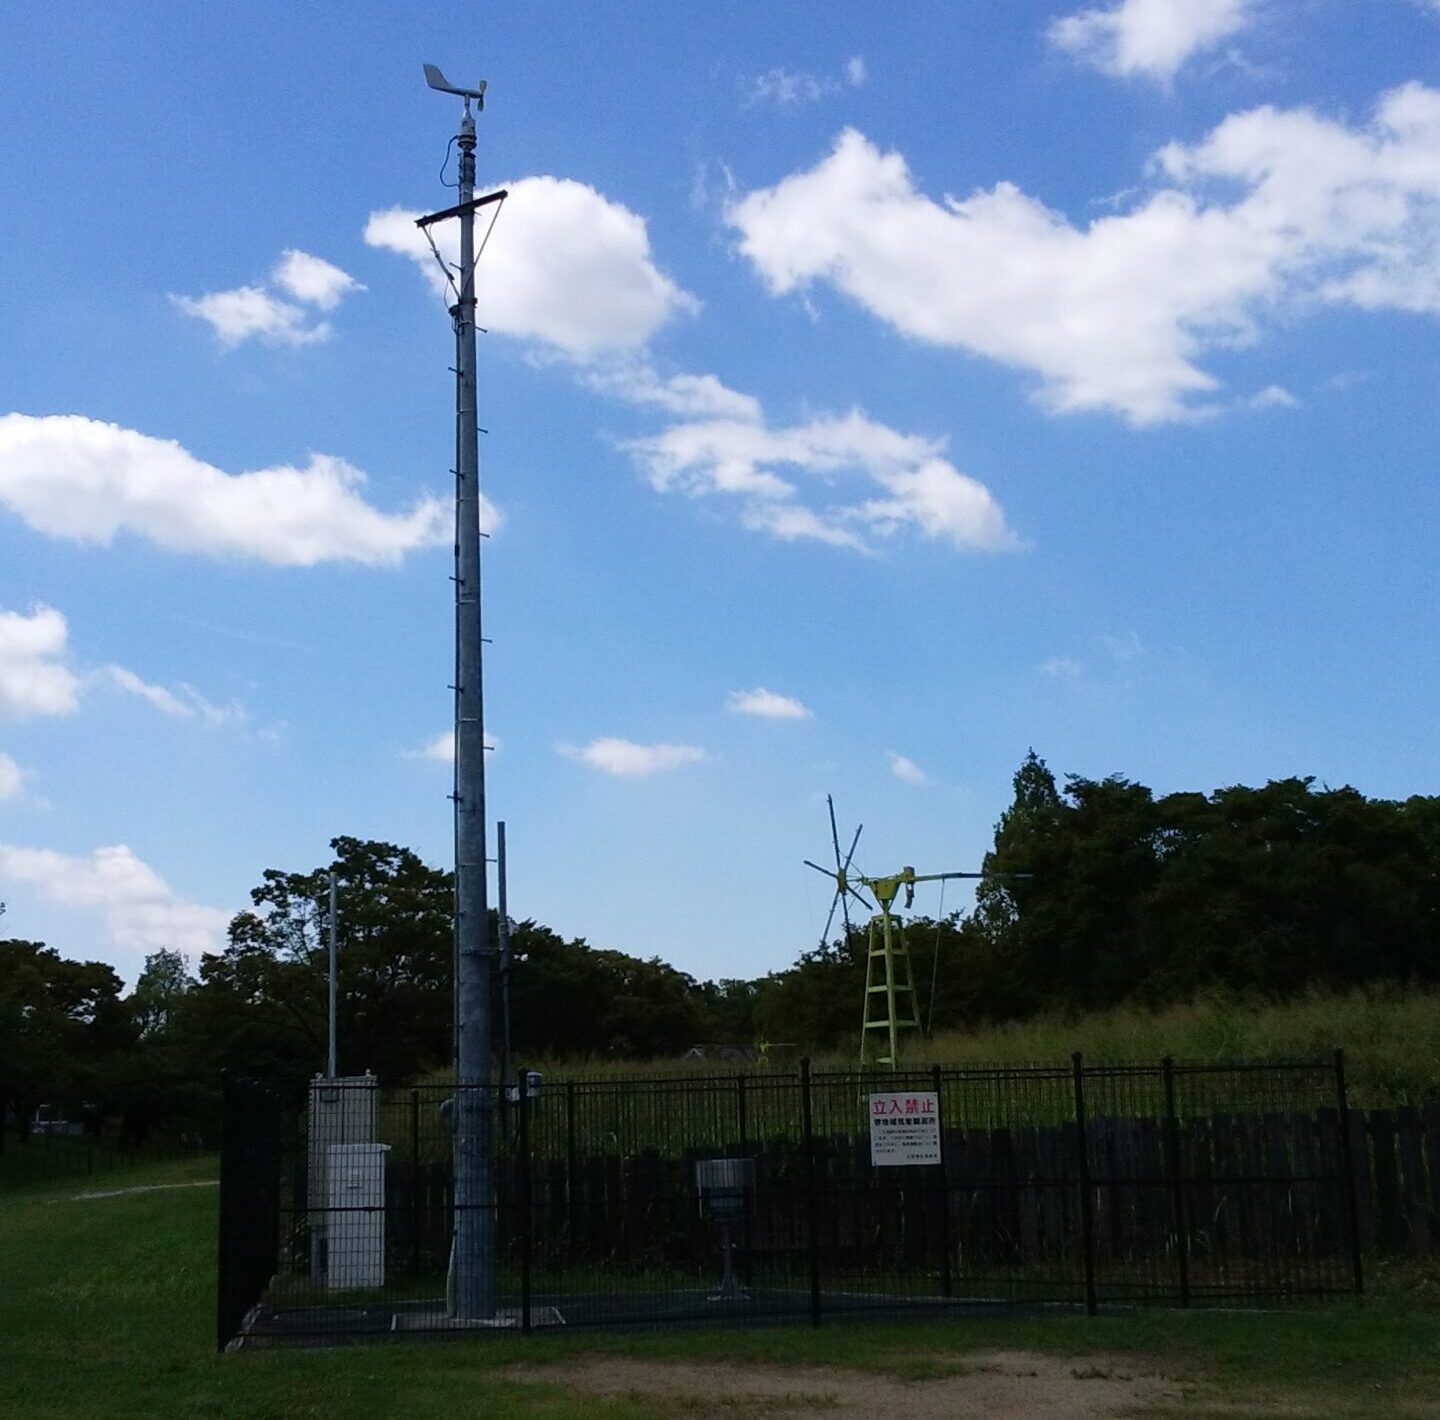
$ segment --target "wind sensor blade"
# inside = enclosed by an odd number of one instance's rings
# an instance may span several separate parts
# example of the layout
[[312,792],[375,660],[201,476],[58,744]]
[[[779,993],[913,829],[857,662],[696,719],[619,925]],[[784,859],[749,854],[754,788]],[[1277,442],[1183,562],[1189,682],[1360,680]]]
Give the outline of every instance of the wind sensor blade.
[[848,899],[849,893],[854,890],[849,889],[847,883],[847,890],[844,894],[837,892],[837,897],[841,902],[846,934],[846,944],[848,948],[853,929],[848,913]]
[[427,85],[435,90],[477,100],[483,104],[483,97],[487,86],[484,80],[479,81],[475,88],[469,89],[450,84],[436,65],[425,63],[422,67]]
[[[828,942],[835,911],[836,904],[843,900],[842,895],[837,891],[831,903],[825,926],[821,934],[820,945],[822,949]],[[847,920],[847,941],[848,939],[848,918]]]
[[853,855],[863,828],[863,823],[858,825],[848,852],[844,861],[843,869],[847,871],[853,858]]
[[822,867],[810,860],[803,860],[804,864],[821,873],[833,882],[836,876],[833,870]]
[[839,847],[838,834],[832,796],[827,794],[827,803],[832,834],[832,841],[834,852],[837,872],[843,872],[843,866]]

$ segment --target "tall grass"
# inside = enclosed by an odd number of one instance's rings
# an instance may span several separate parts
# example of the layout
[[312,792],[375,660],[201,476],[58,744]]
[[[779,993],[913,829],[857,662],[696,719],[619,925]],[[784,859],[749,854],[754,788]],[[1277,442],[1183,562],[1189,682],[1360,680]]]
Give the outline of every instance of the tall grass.
[[[1097,1061],[1157,1060],[1165,1056],[1200,1061],[1271,1058],[1310,1059],[1344,1046],[1352,1102],[1362,1107],[1388,1107],[1440,1100],[1440,992],[1401,988],[1351,990],[1341,993],[1311,992],[1288,1002],[1250,1001],[1215,995],[1156,1009],[1127,1005],[1087,1014],[1045,1014],[1013,1022],[939,1032],[931,1039],[910,1042],[906,1063],[977,1064],[1060,1063],[1078,1049]],[[794,1068],[795,1050],[751,1067],[705,1061],[549,1058],[522,1062],[557,1078],[708,1075]],[[839,1050],[813,1053],[816,1068],[854,1067],[855,1052]]]

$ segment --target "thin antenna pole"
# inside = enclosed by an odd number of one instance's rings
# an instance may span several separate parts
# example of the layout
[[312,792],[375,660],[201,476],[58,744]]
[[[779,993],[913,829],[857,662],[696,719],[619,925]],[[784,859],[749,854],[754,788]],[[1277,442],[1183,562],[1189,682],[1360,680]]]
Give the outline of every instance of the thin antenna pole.
[[328,1031],[327,1076],[331,1079],[337,1078],[337,992],[338,970],[337,931],[337,883],[333,868],[329,873],[328,947]]
[[494,1103],[491,1092],[491,963],[487,893],[477,412],[474,196],[476,129],[468,97],[458,131],[460,258],[458,299],[451,309],[456,337],[457,523],[455,585],[456,677],[455,690],[455,816],[458,1016],[454,1210],[456,1315],[463,1319],[490,1319],[495,1313],[495,1232],[493,1162]]

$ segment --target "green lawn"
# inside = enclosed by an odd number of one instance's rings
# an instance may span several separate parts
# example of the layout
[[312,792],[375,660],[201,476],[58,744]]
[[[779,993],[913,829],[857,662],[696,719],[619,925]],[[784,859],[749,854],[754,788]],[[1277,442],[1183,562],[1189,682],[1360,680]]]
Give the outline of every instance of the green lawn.
[[[1360,1306],[1343,1301],[1322,1310],[1259,1315],[1161,1314],[1100,1319],[1062,1318],[615,1336],[555,1336],[220,1355],[214,1353],[214,1188],[197,1187],[70,1202],[75,1193],[214,1178],[214,1161],[202,1159],[8,1191],[0,1200],[0,1415],[7,1420],[210,1417],[232,1420],[368,1420],[372,1417],[580,1417],[597,1420],[713,1413],[649,1394],[580,1397],[566,1390],[567,1361],[583,1351],[642,1358],[853,1367],[922,1384],[928,1377],[962,1373],[967,1353],[1024,1350],[1074,1357],[1079,1377],[1121,1365],[1159,1364],[1195,1379],[1199,1391],[1169,1414],[1247,1416],[1301,1414],[1367,1419],[1440,1413],[1412,1407],[1419,1397],[1440,1397],[1440,1314],[1423,1271],[1388,1283],[1391,1293]],[[512,1374],[516,1362],[529,1362],[523,1379]]]

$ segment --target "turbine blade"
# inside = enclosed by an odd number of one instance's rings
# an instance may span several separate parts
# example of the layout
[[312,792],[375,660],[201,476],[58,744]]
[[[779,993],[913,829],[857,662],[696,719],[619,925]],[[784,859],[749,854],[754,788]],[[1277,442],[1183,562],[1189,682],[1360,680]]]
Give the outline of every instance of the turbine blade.
[[863,823],[858,825],[851,843],[850,848],[845,858],[843,868],[848,871],[851,862],[863,828]]
[[836,820],[833,802],[833,797],[827,794],[827,803],[837,872],[843,872],[844,868],[841,858]]

